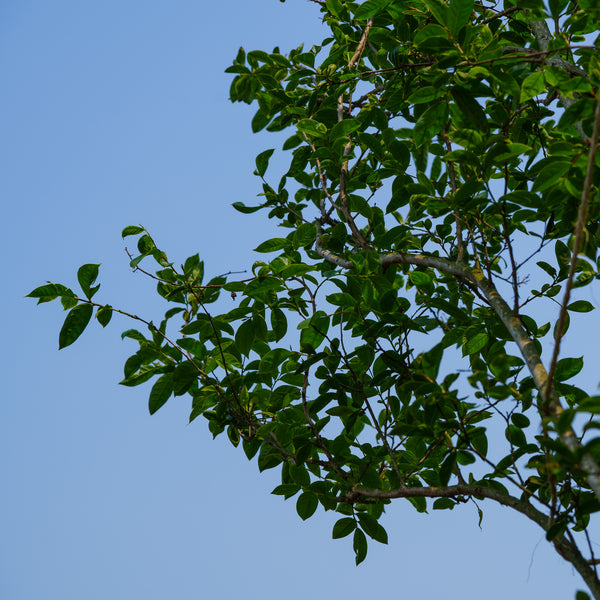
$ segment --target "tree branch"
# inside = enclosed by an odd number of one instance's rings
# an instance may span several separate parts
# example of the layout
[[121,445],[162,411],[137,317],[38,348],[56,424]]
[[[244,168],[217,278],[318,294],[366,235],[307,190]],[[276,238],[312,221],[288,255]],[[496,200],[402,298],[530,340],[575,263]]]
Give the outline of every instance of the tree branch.
[[[416,266],[433,268],[441,272],[449,274],[472,284],[478,288],[506,327],[514,341],[518,346],[542,398],[549,397],[545,407],[552,418],[557,419],[564,410],[554,390],[548,391],[549,378],[537,348],[526,332],[519,318],[512,310],[480,268],[471,268],[443,258],[424,255],[416,255],[401,253],[393,253],[380,257],[380,264],[384,269],[391,264],[411,264]],[[596,495],[600,500],[600,467],[588,453],[581,458],[581,467],[586,474],[588,482]],[[338,256],[323,248],[320,241],[319,228],[315,249],[322,258],[345,269],[350,269],[354,267],[353,263]],[[579,441],[573,430],[569,429],[560,434],[560,438],[568,449],[575,452],[581,448]]]
[[[476,498],[488,498],[519,512],[541,527],[544,531],[548,531],[550,524],[548,517],[525,500],[519,499],[492,488],[465,484],[458,484],[453,486],[443,487],[403,487],[391,490],[370,489],[361,487],[355,487],[347,494],[340,499],[341,502],[353,503],[365,498],[385,499],[421,497],[430,498],[455,498],[459,496],[466,496]],[[596,598],[600,598],[600,583],[596,577],[594,569],[582,555],[576,545],[561,533],[551,540],[558,553],[566,560],[571,563],[580,574]]]

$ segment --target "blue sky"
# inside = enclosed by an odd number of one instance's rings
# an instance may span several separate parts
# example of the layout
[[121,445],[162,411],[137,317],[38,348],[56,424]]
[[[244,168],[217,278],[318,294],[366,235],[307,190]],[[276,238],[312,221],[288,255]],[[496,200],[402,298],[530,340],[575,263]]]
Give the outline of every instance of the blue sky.
[[130,271],[120,232],[125,225],[143,223],[175,262],[199,251],[209,275],[248,268],[257,257],[250,250],[277,232],[261,213],[244,217],[230,207],[234,200],[252,204],[261,186],[252,174],[255,154],[281,140],[251,133],[252,108],[228,103],[229,76],[223,73],[241,45],[248,50],[313,44],[323,38],[317,7],[306,0],[268,0],[216,2],[164,1],[6,0],[0,4],[0,166],[0,188],[4,217],[0,244],[4,259],[2,328],[3,400],[0,404],[0,597],[12,600],[252,598],[273,599],[385,596],[413,598],[570,598],[583,584],[529,523],[505,509],[487,506],[481,530],[473,507],[420,516],[406,503],[391,504],[384,522],[390,537],[389,546],[371,545],[366,563],[355,568],[350,540],[330,540],[335,514],[320,511],[305,524],[296,516],[294,503],[269,494],[278,481],[278,471],[262,473],[224,438],[213,441],[202,418],[188,426],[189,398],[174,398],[152,418],[147,411],[148,388],[119,387],[123,362],[135,346],[119,339],[129,323],[116,317],[105,332],[95,323],[75,345],[58,353],[58,333],[64,315],[57,303],[36,306],[23,295],[47,280],[74,284],[77,267],[86,262],[102,262],[98,299],[157,320],[162,312],[151,283]]

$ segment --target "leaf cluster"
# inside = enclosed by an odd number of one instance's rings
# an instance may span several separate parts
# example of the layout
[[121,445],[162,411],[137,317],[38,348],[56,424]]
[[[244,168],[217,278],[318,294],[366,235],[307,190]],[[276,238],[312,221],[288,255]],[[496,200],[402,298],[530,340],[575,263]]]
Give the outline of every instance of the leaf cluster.
[[[417,0],[413,2],[328,0],[317,3],[331,36],[309,49],[239,52],[227,71],[232,74],[231,101],[256,105],[251,129],[288,133],[280,153],[288,162],[276,182],[269,174],[273,148],[257,155],[255,173],[261,181],[260,205],[232,204],[242,214],[264,211],[282,230],[254,250],[262,256],[246,280],[220,276],[204,282],[204,264],[196,254],[176,268],[142,226],[126,227],[122,236],[137,236],[138,253],[129,265],[155,279],[157,293],[172,305],[159,325],[128,313],[146,327],[123,332],[139,346],[125,364],[123,385],[134,386],[153,379],[148,406],[153,414],[173,396],[191,396],[191,420],[203,415],[213,436],[224,434],[262,469],[280,468],[282,482],[272,493],[295,499],[298,515],[306,520],[320,508],[338,513],[333,538],[351,536],[357,564],[366,558],[368,537],[384,544],[388,538],[380,518],[393,498],[405,498],[419,511],[452,509],[459,503],[488,499],[516,509],[541,527],[563,557],[569,556],[595,594],[600,587],[575,542],[573,532],[584,531],[600,506],[593,474],[600,450],[595,433],[600,402],[570,381],[583,369],[583,357],[546,357],[542,351],[567,333],[570,314],[587,314],[595,307],[586,300],[569,301],[570,289],[592,285],[599,277],[600,164],[594,155],[599,119],[598,8],[592,1],[538,0],[487,6],[468,0]],[[68,312],[60,337],[60,348],[73,343],[89,323],[94,308],[103,327],[117,309],[93,302],[98,265],[84,265],[77,274],[83,298],[61,284],[45,284],[28,295],[44,302],[59,298]],[[544,308],[563,299],[562,325],[544,320]],[[145,259],[156,264],[154,273],[141,267]],[[573,235],[575,221],[584,232]],[[234,299],[226,309],[222,297]]]

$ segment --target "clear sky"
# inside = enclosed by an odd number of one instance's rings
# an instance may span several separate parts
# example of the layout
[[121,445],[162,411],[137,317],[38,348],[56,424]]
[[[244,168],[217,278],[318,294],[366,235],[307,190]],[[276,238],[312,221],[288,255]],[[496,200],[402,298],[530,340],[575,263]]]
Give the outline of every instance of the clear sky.
[[223,73],[241,45],[249,49],[288,49],[323,39],[317,6],[305,0],[233,0],[217,2],[167,0],[0,0],[0,193],[2,212],[3,299],[1,348],[3,389],[0,411],[0,598],[10,600],[230,599],[288,600],[361,597],[478,599],[571,598],[582,585],[577,574],[557,557],[538,529],[506,509],[486,505],[481,530],[472,504],[450,512],[419,514],[407,503],[392,503],[384,522],[391,540],[387,547],[372,542],[366,562],[355,568],[350,539],[330,540],[335,514],[321,511],[304,524],[296,514],[294,503],[269,494],[279,482],[277,469],[262,474],[223,438],[213,441],[202,418],[188,426],[189,398],[173,399],[151,418],[147,410],[148,385],[132,389],[119,386],[123,362],[136,345],[119,339],[129,323],[116,317],[105,332],[95,322],[76,344],[58,353],[58,334],[64,314],[56,302],[37,307],[24,295],[47,280],[75,285],[77,267],[86,262],[102,262],[98,299],[156,320],[163,314],[151,284],[130,271],[120,231],[126,225],[143,223],[175,262],[199,251],[209,275],[248,268],[257,257],[250,252],[260,241],[278,234],[261,213],[245,216],[230,208],[234,200],[252,204],[261,187],[252,174],[256,153],[281,143],[278,137],[251,134],[250,120],[255,109],[228,103],[229,76]]

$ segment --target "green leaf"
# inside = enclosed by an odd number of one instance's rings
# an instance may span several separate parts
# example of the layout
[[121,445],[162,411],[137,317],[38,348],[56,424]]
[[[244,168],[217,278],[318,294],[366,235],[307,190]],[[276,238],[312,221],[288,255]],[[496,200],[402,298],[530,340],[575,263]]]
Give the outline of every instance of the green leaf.
[[260,440],[256,438],[250,439],[243,439],[242,446],[245,454],[249,461],[254,457],[259,450],[261,446]]
[[535,71],[525,78],[521,86],[520,98],[519,100],[520,104],[524,104],[531,99],[544,92],[546,85],[543,72],[541,71]]
[[130,377],[133,373],[137,372],[140,367],[144,362],[142,357],[139,352],[127,358],[124,367],[124,374],[125,378]]
[[151,390],[149,398],[149,411],[151,415],[160,409],[167,401],[173,392],[173,373],[168,373],[161,376],[154,384]]
[[488,365],[489,369],[493,375],[501,381],[505,381],[510,375],[510,364],[508,363],[507,356],[503,352],[491,357],[491,360],[489,360]]
[[280,453],[269,445],[265,443],[262,443],[259,454],[258,459],[258,466],[260,472],[273,468],[281,464],[282,460]]
[[141,343],[139,344],[146,342],[147,340],[144,335],[137,330],[133,329],[129,329],[121,333],[121,339],[127,338],[131,338]]
[[156,367],[149,366],[145,369],[124,378],[119,384],[129,387],[134,387],[146,382],[154,375],[156,371]]
[[248,356],[255,338],[255,329],[252,320],[248,319],[239,326],[235,334],[235,342],[238,349],[243,355]]
[[326,0],[327,11],[328,9],[334,17],[335,16],[338,20],[342,18],[345,10],[343,6],[339,0]]
[[311,119],[303,119],[298,122],[297,127],[299,131],[304,133],[310,136],[317,137],[325,137],[327,134],[327,128],[324,124]]
[[61,330],[59,334],[59,349],[65,348],[73,343],[82,333],[90,321],[93,311],[93,305],[85,303],[77,305],[68,313]]
[[289,150],[294,148],[298,146],[302,143],[303,139],[300,135],[296,134],[290,136],[284,143],[282,147],[283,150]]
[[301,329],[300,344],[301,350],[309,352],[317,349],[323,341],[329,329],[329,317],[324,311],[318,311],[309,318],[305,320],[298,325],[298,329]]
[[432,509],[437,510],[441,510],[448,509],[452,510],[456,506],[456,502],[449,498],[437,498],[433,503]]
[[69,310],[77,305],[79,301],[74,294],[62,294],[60,298],[62,306],[65,310]]
[[377,520],[376,518],[369,514],[365,513],[358,513],[358,517],[360,525],[364,532],[372,538],[381,543],[386,544],[388,543],[388,538],[387,533],[381,524]]
[[432,13],[440,25],[447,26],[449,19],[449,10],[447,6],[440,0],[423,0],[423,2]]
[[326,297],[327,302],[335,306],[340,306],[346,308],[354,308],[357,304],[357,300],[351,295],[347,293],[339,292],[331,294]]
[[274,252],[275,251],[288,248],[291,246],[291,242],[285,238],[272,238],[262,243],[254,250],[255,252],[264,253]]
[[155,247],[154,243],[149,235],[145,234],[138,239],[137,246],[139,252],[143,255],[148,255]]
[[590,56],[590,60],[588,68],[588,73],[591,81],[594,86],[600,86],[600,57],[595,53]]
[[269,291],[282,289],[281,281],[275,277],[268,276],[266,277],[260,277],[252,281],[246,286],[245,293],[247,296],[256,297]]
[[511,421],[518,427],[522,429],[526,428],[530,425],[530,421],[528,417],[520,413],[513,413],[511,416]]
[[550,14],[554,19],[558,20],[561,14],[568,4],[568,0],[548,0],[548,6],[550,10]]
[[333,126],[330,132],[330,136],[329,136],[332,141],[338,138],[346,136],[360,128],[360,122],[355,119],[345,119],[340,121]]
[[600,414],[600,396],[591,396],[593,397],[586,398],[581,401],[578,406],[577,409],[584,412],[589,412],[595,414]]
[[525,435],[521,428],[514,424],[510,424],[505,430],[505,438],[515,446],[521,447],[525,447],[527,444],[526,436]]
[[367,0],[359,5],[354,15],[354,19],[368,19],[374,16],[386,8],[387,5],[390,4],[391,0]]
[[301,488],[296,484],[282,484],[277,486],[272,490],[271,494],[276,495],[283,495],[287,499],[294,496],[299,492]]
[[332,539],[337,539],[345,537],[351,534],[356,528],[356,523],[354,519],[349,517],[345,517],[338,520],[334,525],[332,535]]
[[192,284],[201,285],[204,273],[204,262],[200,260],[199,255],[195,254],[187,258],[184,264],[184,274],[188,283]]
[[355,555],[355,561],[356,565],[360,564],[366,558],[368,547],[367,540],[365,535],[362,530],[357,528],[354,533],[353,540],[353,548]]
[[227,428],[227,434],[228,438],[233,446],[236,447],[239,445],[240,439],[239,431],[233,425],[229,425]]
[[88,299],[91,299],[94,294],[98,290],[99,286],[92,289],[91,286],[95,281],[98,275],[100,264],[85,264],[79,268],[77,275],[79,283],[84,293]]
[[437,102],[427,109],[419,118],[413,130],[414,140],[418,147],[422,145],[441,132],[448,118],[448,105],[444,102]]
[[555,252],[560,272],[567,272],[571,259],[571,251],[565,243],[561,240],[557,240],[555,246]]
[[544,191],[555,185],[561,178],[565,176],[571,167],[571,163],[565,160],[563,161],[554,161],[544,166],[536,176],[532,186],[532,191]]
[[260,153],[256,158],[256,171],[259,176],[262,177],[264,176],[268,167],[270,157],[271,157],[275,149],[269,149]]
[[551,541],[560,534],[564,533],[567,527],[565,521],[559,520],[550,526],[546,533],[546,540]]
[[488,345],[489,338],[486,332],[479,332],[473,336],[468,338],[466,342],[463,347],[463,355],[471,355],[479,352]]
[[488,446],[488,442],[485,428],[481,427],[483,428],[478,428],[474,431],[469,433],[469,441],[474,449],[480,454],[484,457],[487,456]]
[[439,368],[443,354],[444,348],[442,344],[437,344],[435,347],[422,355],[422,362],[423,370],[430,379],[435,380],[438,374]]
[[242,213],[245,214],[250,214],[255,212],[259,210],[264,207],[261,205],[262,206],[249,207],[238,201],[231,204],[237,211]]
[[255,331],[255,335],[256,339],[266,343],[268,336],[268,329],[263,315],[259,313],[255,313],[252,317],[252,323]]
[[268,113],[263,109],[259,108],[251,121],[251,128],[253,133],[257,133],[266,127],[269,123],[271,121],[272,115]]
[[460,31],[468,22],[472,14],[474,6],[474,0],[451,0],[447,13],[447,25],[452,36],[456,37]]
[[298,248],[310,245],[313,243],[316,238],[317,232],[316,227],[314,223],[304,223],[299,226],[294,234],[293,238],[293,242],[294,248]]
[[439,87],[433,86],[423,86],[413,91],[406,101],[412,104],[416,104],[429,102],[441,96],[445,93],[444,89]]
[[99,323],[104,327],[109,323],[111,319],[113,314],[113,310],[110,305],[106,305],[99,308],[96,313],[96,317]]
[[443,486],[447,486],[451,477],[454,473],[456,465],[456,452],[450,452],[444,460],[441,465],[439,469],[439,474],[440,484]]
[[175,396],[179,396],[185,394],[199,377],[199,374],[197,369],[193,363],[189,361],[185,361],[177,366],[173,372],[173,392]]
[[314,493],[310,492],[303,492],[298,498],[296,504],[296,510],[298,514],[302,520],[306,520],[314,514],[318,506],[318,498]]
[[412,284],[419,288],[427,288],[431,286],[432,280],[429,274],[425,272],[419,271],[410,271],[409,278]]
[[145,229],[141,226],[126,226],[122,231],[122,236],[123,240],[126,236],[136,235],[145,231]]
[[129,264],[132,269],[135,269],[140,262],[147,256],[146,254],[142,254],[132,259]]
[[292,480],[298,485],[302,487],[307,487],[311,484],[311,480],[309,472],[305,466],[300,464],[301,465],[289,465],[289,473]]
[[544,261],[538,261],[536,264],[547,273],[550,277],[554,278],[557,274],[557,272],[555,268],[551,265]]
[[588,312],[593,311],[595,307],[589,301],[585,300],[578,300],[569,304],[567,307],[568,310],[576,312]]
[[456,453],[456,458],[458,463],[463,466],[467,465],[472,464],[477,460],[472,453],[464,450],[458,450]]
[[70,289],[60,284],[49,283],[44,285],[43,285],[36,288],[25,297],[38,298],[38,304],[51,301],[55,299],[66,295],[74,297],[75,295]]
[[[568,312],[566,313],[565,314],[565,318],[561,335],[565,335],[570,325],[570,317]],[[557,319],[554,324],[553,331],[553,337],[556,339],[558,327],[559,324]],[[554,286],[558,288],[560,286]]]
[[555,375],[556,381],[562,382],[578,374],[583,369],[583,356],[578,358],[565,358],[558,361],[556,366]]
[[454,100],[459,109],[466,119],[471,122],[476,129],[485,133],[489,129],[487,121],[487,117],[485,112],[481,105],[475,99],[472,94],[463,88],[457,86],[451,87],[451,93]]
[[271,309],[270,323],[271,321],[271,327],[275,335],[275,341],[278,341],[284,337],[287,331],[287,319],[283,311],[278,308]]

